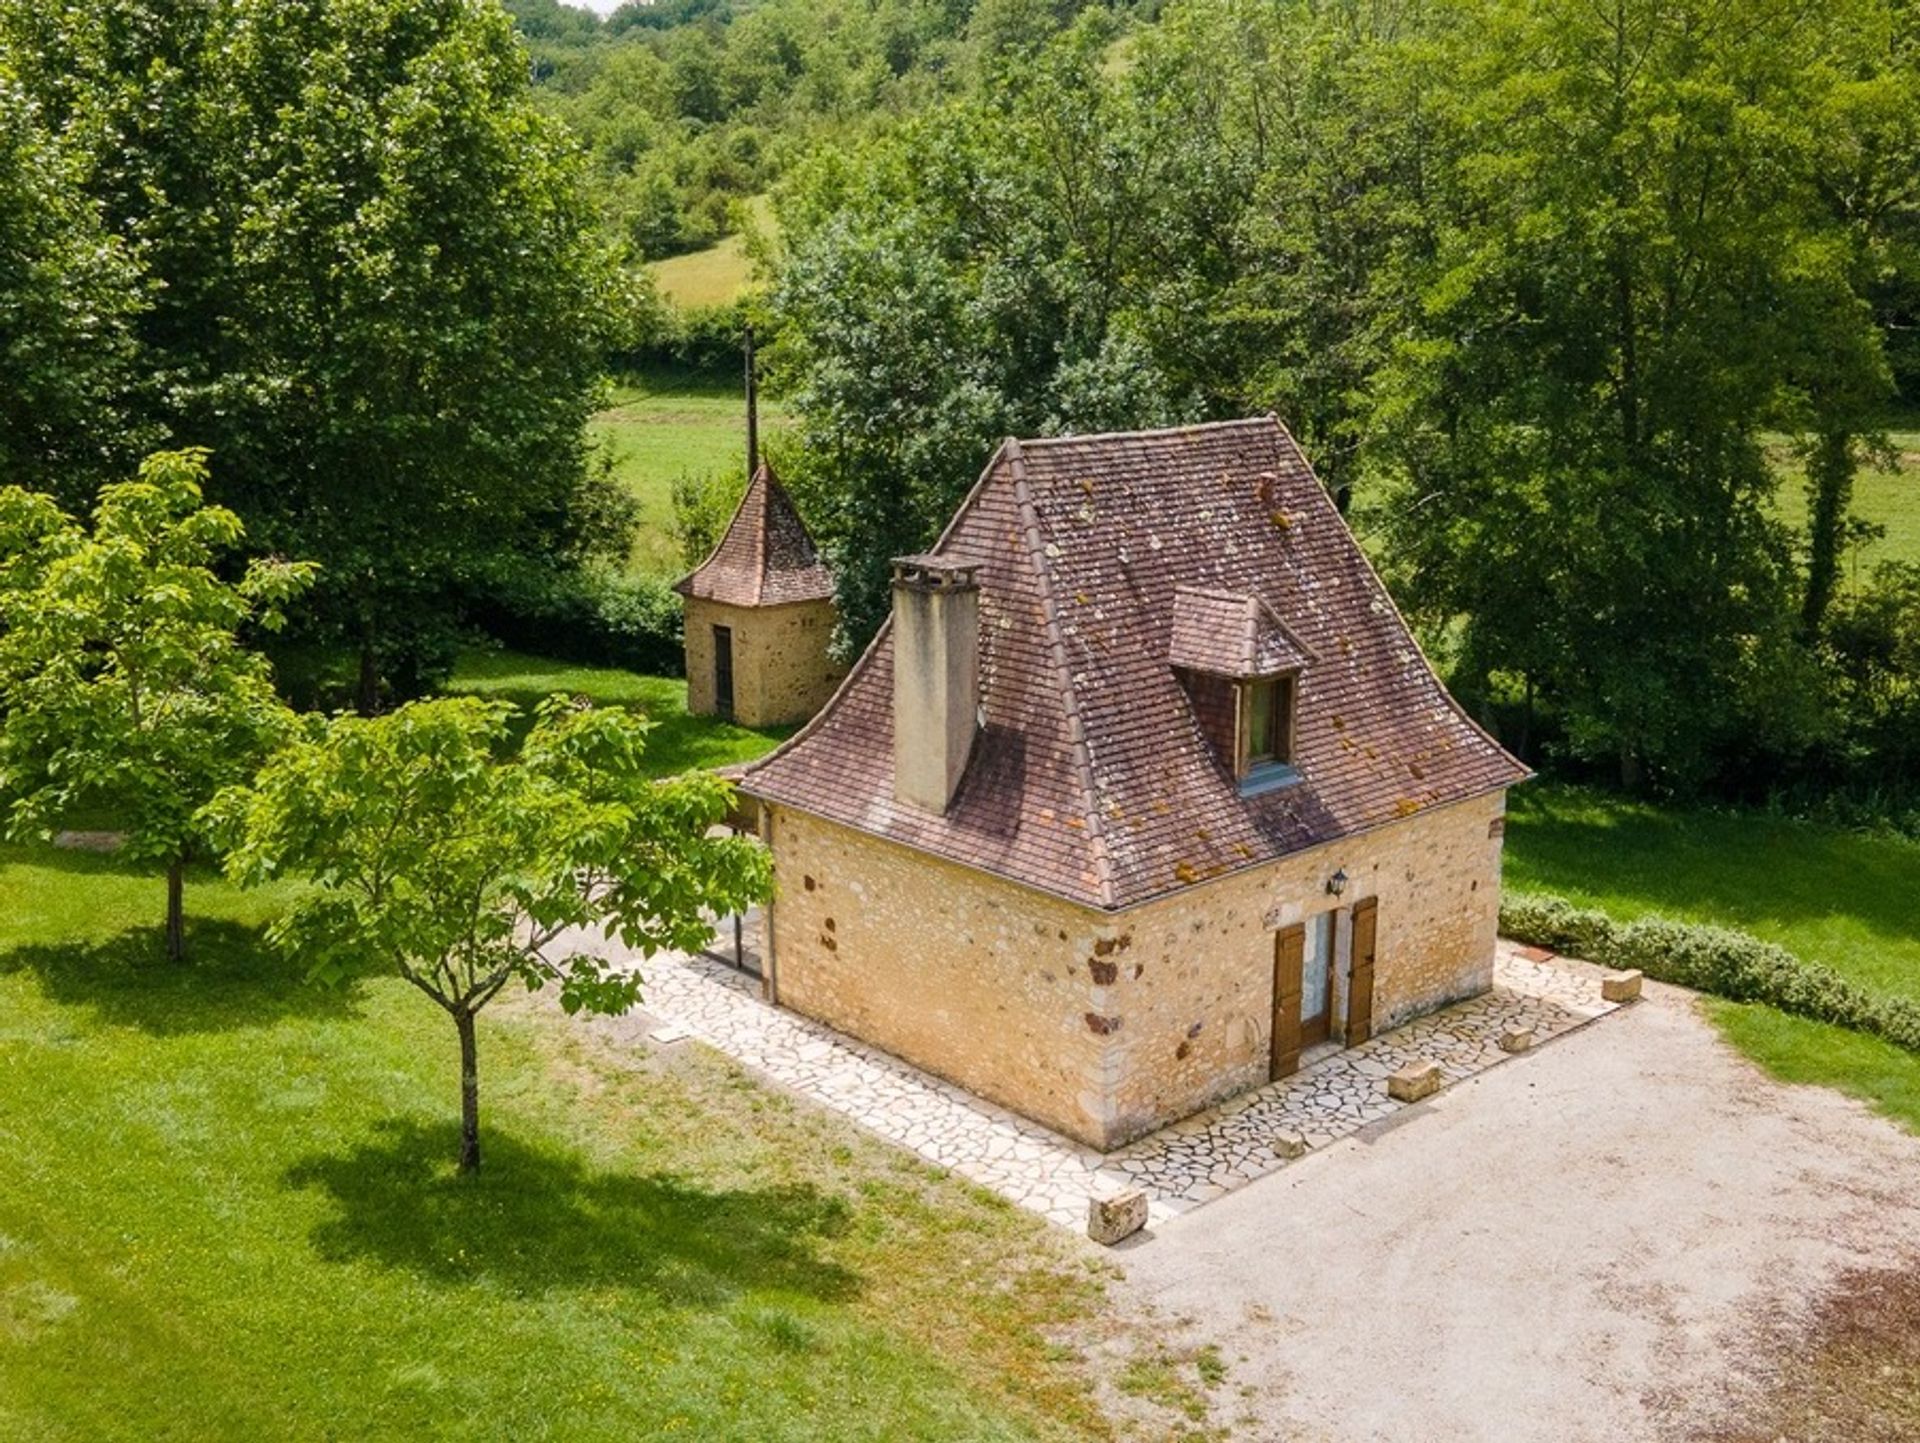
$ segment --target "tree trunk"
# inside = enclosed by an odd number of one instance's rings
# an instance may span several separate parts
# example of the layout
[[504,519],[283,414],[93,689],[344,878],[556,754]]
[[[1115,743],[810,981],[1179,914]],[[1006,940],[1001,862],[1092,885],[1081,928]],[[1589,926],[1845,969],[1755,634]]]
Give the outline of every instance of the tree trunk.
[[375,716],[379,709],[379,675],[377,661],[371,637],[366,635],[361,642],[356,691],[356,711],[363,717]]
[[165,927],[165,950],[168,961],[177,962],[184,960],[186,951],[184,932],[184,857],[176,857],[167,868],[167,909]]
[[1802,615],[1802,632],[1810,642],[1818,637],[1827,611],[1835,593],[1854,478],[1854,464],[1850,433],[1830,430],[1818,436],[1806,466],[1809,485],[1809,565]]
[[462,1129],[459,1170],[463,1175],[479,1170],[481,1159],[479,1140],[479,1106],[475,1017],[471,1011],[461,1010],[453,1015],[459,1035],[461,1052],[461,1081]]
[[1619,750],[1619,775],[1621,788],[1629,794],[1639,794],[1643,788],[1645,779],[1644,765],[1638,752],[1630,745],[1622,744]]

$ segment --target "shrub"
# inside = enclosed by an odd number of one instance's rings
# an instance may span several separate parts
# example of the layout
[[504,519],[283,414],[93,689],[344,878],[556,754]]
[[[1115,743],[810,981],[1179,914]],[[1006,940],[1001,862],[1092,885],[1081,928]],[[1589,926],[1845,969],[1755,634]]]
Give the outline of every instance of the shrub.
[[474,601],[471,615],[484,631],[507,646],[539,655],[591,665],[615,666],[651,675],[676,676],[684,670],[681,601],[666,581],[598,567],[548,573],[519,572]]
[[1735,929],[1684,923],[1650,915],[1622,925],[1598,910],[1578,908],[1561,897],[1512,892],[1501,903],[1501,930],[1505,935],[1609,967],[1637,969],[1652,978],[1740,1002],[1760,1002],[1800,1016],[1875,1036],[1920,1053],[1920,1004],[1867,991],[1828,967],[1804,961],[1786,949]]

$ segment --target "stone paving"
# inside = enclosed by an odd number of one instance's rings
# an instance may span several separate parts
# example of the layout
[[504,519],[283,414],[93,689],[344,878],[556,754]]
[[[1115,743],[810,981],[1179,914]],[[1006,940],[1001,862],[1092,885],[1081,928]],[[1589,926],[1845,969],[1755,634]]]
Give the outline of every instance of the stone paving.
[[[1601,998],[1602,969],[1569,958],[1545,957],[1502,941],[1496,956],[1494,988],[1484,996],[1441,1010],[1351,1049],[1324,1048],[1295,1074],[1198,1114],[1111,1154],[1102,1155],[845,1035],[760,1000],[758,978],[719,959],[732,956],[732,929],[725,927],[712,955],[658,957],[645,964],[644,1011],[653,1022],[634,1021],[659,1045],[691,1036],[714,1046],[749,1068],[851,1118],[870,1130],[1043,1216],[1077,1230],[1085,1224],[1088,1199],[1138,1185],[1149,1194],[1152,1221],[1164,1221],[1281,1167],[1303,1150],[1320,1148],[1402,1108],[1386,1092],[1387,1076],[1409,1061],[1436,1061],[1450,1084],[1507,1059],[1499,1040],[1510,1029],[1531,1029],[1535,1046],[1616,1009]],[[617,960],[619,948],[600,940],[593,948]]]

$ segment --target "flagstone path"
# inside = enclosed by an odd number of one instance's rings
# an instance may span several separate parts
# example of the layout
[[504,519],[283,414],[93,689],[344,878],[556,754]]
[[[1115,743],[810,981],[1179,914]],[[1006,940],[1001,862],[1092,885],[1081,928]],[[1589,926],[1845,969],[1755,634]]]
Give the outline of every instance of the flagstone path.
[[[1300,1147],[1319,1148],[1402,1109],[1386,1092],[1386,1077],[1410,1060],[1438,1061],[1449,1084],[1507,1060],[1499,1039],[1508,1029],[1531,1028],[1537,1046],[1616,1008],[1601,998],[1601,969],[1569,959],[1535,956],[1503,940],[1497,951],[1493,989],[1347,1050],[1330,1050],[1292,1076],[1218,1105],[1111,1154],[1101,1155],[848,1036],[760,1000],[758,979],[710,955],[657,957],[645,963],[644,1014],[614,1023],[614,1035],[666,1044],[691,1036],[714,1046],[752,1070],[846,1115],[889,1140],[1069,1228],[1084,1226],[1088,1199],[1135,1185],[1148,1191],[1152,1221],[1164,1221],[1285,1165]],[[598,940],[593,949],[621,961],[618,945]],[[717,952],[731,956],[731,928],[723,926]]]

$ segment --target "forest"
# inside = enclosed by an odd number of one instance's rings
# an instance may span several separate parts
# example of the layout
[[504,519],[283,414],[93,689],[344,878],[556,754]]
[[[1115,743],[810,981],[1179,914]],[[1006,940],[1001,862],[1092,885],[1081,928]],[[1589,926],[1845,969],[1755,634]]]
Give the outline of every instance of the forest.
[[1912,823],[1919,758],[1920,577],[1910,542],[1889,546],[1854,504],[1860,482],[1912,490],[1912,408],[1920,398],[1920,108],[1913,11],[1901,4],[1340,4],[1191,0],[1153,18],[1096,6],[1020,32],[1043,41],[996,48],[977,10],[954,94],[813,148],[775,183],[780,243],[764,264],[776,373],[798,418],[792,463],[817,524],[839,548],[851,645],[868,635],[882,608],[883,556],[925,543],[972,479],[968,465],[1002,435],[1119,428],[1271,410],[1284,418],[1337,493],[1458,693],[1528,759],[1645,789],[1781,800]]
[[[5,74],[0,223],[8,238],[5,347],[19,381],[0,420],[0,457],[16,477],[75,502],[158,443],[211,446],[213,491],[266,547],[322,565],[309,616],[275,645],[289,686],[371,708],[430,688],[475,626],[514,643],[565,633],[581,659],[670,670],[676,650],[670,561],[701,549],[741,478],[689,458],[672,520],[641,517],[589,430],[609,370],[737,376],[741,331],[753,323],[781,424],[770,445],[841,574],[844,651],[858,650],[881,617],[885,558],[930,541],[998,438],[1274,412],[1294,431],[1462,701],[1533,765],[1641,792],[1777,804],[1842,820],[1920,827],[1920,544],[1912,522],[1920,353],[1920,19],[1899,0],[1624,0],[1605,6],[1490,0],[1198,0],[1132,5],[1040,0],[685,0],[594,14],[553,1],[301,4],[270,28],[241,0],[124,4],[0,5],[0,36],[61,61]],[[663,295],[662,260],[736,264],[715,305]]]

